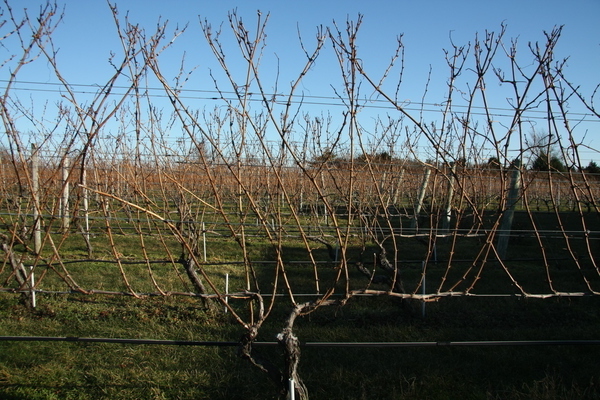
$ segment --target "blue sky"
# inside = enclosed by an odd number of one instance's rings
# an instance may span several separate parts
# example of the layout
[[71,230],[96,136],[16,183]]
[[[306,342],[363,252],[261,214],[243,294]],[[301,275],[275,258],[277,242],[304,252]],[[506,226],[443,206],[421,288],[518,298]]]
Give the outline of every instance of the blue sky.
[[[257,10],[271,14],[268,29],[270,50],[284,58],[287,51],[297,50],[296,27],[306,36],[312,36],[317,25],[330,26],[333,20],[341,24],[349,17],[353,20],[359,12],[365,16],[361,33],[362,42],[370,55],[390,55],[397,35],[404,34],[407,62],[418,67],[438,66],[444,69],[442,48],[448,48],[450,34],[457,45],[472,41],[477,31],[481,34],[486,30],[497,31],[503,21],[508,27],[508,37],[519,37],[523,44],[530,41],[543,40],[543,32],[559,25],[565,25],[559,49],[572,59],[570,64],[582,78],[597,76],[594,66],[600,65],[600,0],[577,0],[569,2],[552,0],[471,1],[467,0],[451,1],[438,0],[412,1],[322,1],[309,0],[294,2],[270,0],[252,1],[128,0],[115,1],[121,14],[129,12],[130,20],[151,31],[159,17],[170,22],[171,26],[189,24],[188,33],[181,41],[186,43],[188,52],[193,53],[194,47],[204,50],[198,20],[205,18],[215,26],[226,20],[228,12],[235,9],[247,24],[253,28]],[[88,82],[94,79],[95,68],[88,63],[105,64],[109,51],[118,45],[111,16],[105,0],[65,0],[57,3],[66,5],[64,23],[59,27],[56,40],[61,47],[61,58],[77,69],[85,62],[86,67],[81,69],[81,78]],[[15,8],[24,6],[34,10],[40,1],[20,0]]]
[[[499,31],[501,22],[507,25],[506,39],[519,37],[519,51],[526,55],[528,42],[544,41],[543,31],[550,31],[556,26],[565,25],[557,51],[557,57],[569,57],[567,73],[577,85],[581,85],[587,96],[600,81],[600,23],[600,0],[575,0],[570,2],[553,0],[490,1],[484,0],[431,1],[344,1],[310,0],[293,2],[270,0],[223,1],[189,0],[156,1],[152,0],[122,0],[116,2],[122,17],[129,12],[129,19],[151,32],[159,19],[168,20],[171,27],[188,25],[188,29],[162,61],[165,69],[175,73],[185,50],[188,68],[196,68],[188,89],[214,89],[207,70],[216,68],[199,26],[199,18],[208,20],[214,27],[227,20],[227,13],[234,9],[249,27],[255,27],[257,9],[270,16],[267,31],[268,36],[263,67],[266,76],[276,74],[275,65],[279,62],[280,86],[294,76],[302,56],[297,37],[297,28],[310,48],[318,25],[331,26],[333,20],[343,27],[347,18],[354,19],[360,13],[365,16],[359,39],[359,49],[366,64],[377,76],[393,53],[397,35],[404,34],[406,69],[400,97],[414,103],[421,101],[430,67],[432,71],[432,80],[425,102],[438,103],[443,101],[447,72],[443,50],[450,47],[450,36],[458,46],[472,42],[476,34],[482,35],[486,31]],[[57,3],[65,6],[65,17],[53,38],[60,49],[58,57],[61,72],[70,83],[101,84],[112,71],[107,62],[111,51],[120,48],[108,4],[103,0],[64,0]],[[330,50],[326,50],[302,88],[303,93],[314,96],[333,96],[331,86],[340,87],[339,70]],[[19,80],[49,83],[57,81],[46,62],[35,62],[24,71]],[[41,2],[33,0],[12,1],[14,9],[27,7],[33,14]],[[587,144],[600,149],[600,139],[595,140],[588,132]],[[508,105],[500,94],[496,106]]]

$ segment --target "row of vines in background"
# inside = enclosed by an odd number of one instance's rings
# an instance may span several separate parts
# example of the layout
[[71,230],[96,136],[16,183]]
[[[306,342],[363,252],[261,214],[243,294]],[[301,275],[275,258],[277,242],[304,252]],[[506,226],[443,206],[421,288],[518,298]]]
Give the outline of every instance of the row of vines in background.
[[[429,206],[428,212],[448,204],[457,213],[460,206],[472,205],[479,210],[494,210],[500,208],[504,181],[509,169],[492,169],[484,167],[456,167],[436,168],[424,163],[399,161],[376,165],[376,171],[369,171],[367,164],[356,163],[352,169],[347,166],[316,166],[310,170],[318,182],[323,193],[337,206],[346,206],[351,174],[355,191],[352,195],[356,208],[363,207],[367,209],[380,206],[379,198],[383,196],[384,206],[407,210],[416,206],[421,189],[425,190],[421,205]],[[103,160],[96,168],[84,168],[86,183],[80,187],[81,165],[72,165],[67,157],[58,165],[42,158],[37,169],[37,179],[43,188],[40,192],[41,208],[46,215],[57,217],[61,212],[57,205],[67,190],[66,202],[73,204],[75,215],[83,211],[83,196],[94,201],[88,212],[98,213],[101,196],[97,192],[104,192],[134,203],[140,190],[164,204],[164,212],[171,215],[179,197],[189,192],[199,198],[211,204],[214,200],[207,174],[199,163],[184,159],[165,163],[168,167],[162,167],[160,160],[148,160],[138,167],[126,161]],[[566,173],[522,170],[523,195],[533,211],[576,211],[581,207],[587,212],[595,211],[595,200],[598,195],[598,176],[583,171]],[[300,168],[286,166],[281,169],[280,179],[291,192],[292,206],[302,212],[326,215],[318,194],[310,185],[310,180]],[[280,190],[276,187],[276,180],[266,163],[241,164],[249,183],[248,190],[267,209],[274,210],[282,206]],[[32,198],[30,189],[21,187],[18,176],[27,176],[32,169],[31,161],[10,169],[10,157],[4,153],[0,173],[3,207],[7,210],[19,210],[21,204]],[[235,208],[237,184],[224,165],[208,165],[226,203]],[[32,211],[33,207],[29,202],[24,210]],[[185,219],[179,210],[178,219]],[[184,191],[180,182],[186,182]],[[84,188],[87,184],[93,192]],[[460,203],[463,197],[469,201]],[[452,194],[447,192],[452,185]]]
[[[151,32],[119,15],[116,5],[109,4],[121,48],[110,59],[115,72],[93,94],[80,92],[62,75],[52,34],[63,18],[56,4],[46,3],[35,18],[17,13],[5,2],[2,42],[15,52],[0,67],[9,74],[0,99],[0,111],[5,133],[0,154],[0,216],[3,263],[0,269],[1,290],[29,295],[46,292],[61,293],[197,296],[205,308],[224,310],[241,329],[240,354],[272,378],[283,395],[292,388],[303,399],[309,394],[298,373],[300,346],[293,327],[296,319],[327,306],[343,306],[357,296],[392,296],[406,301],[433,301],[447,296],[510,295],[529,297],[587,296],[600,294],[598,197],[600,181],[579,156],[582,147],[596,155],[598,151],[580,142],[568,110],[576,102],[594,122],[600,115],[594,107],[594,89],[590,98],[564,75],[564,60],[554,58],[561,28],[546,33],[546,42],[517,53],[516,42],[504,39],[505,27],[445,53],[448,68],[447,95],[435,115],[409,111],[398,95],[403,78],[404,50],[401,37],[385,71],[369,71],[357,45],[362,17],[318,30],[312,43],[298,42],[306,63],[297,66],[296,78],[282,86],[260,70],[269,17],[259,13],[254,29],[246,26],[234,11],[229,16],[229,31],[239,48],[225,46],[226,29],[199,22],[209,53],[223,70],[210,73],[217,94],[214,108],[197,109],[183,94],[190,73],[184,63],[175,77],[163,71],[162,56],[187,31],[160,23]],[[333,53],[343,86],[333,89],[339,109],[314,115],[303,100],[302,86],[325,50]],[[16,88],[20,71],[32,62],[47,62],[61,88],[61,101],[41,107],[27,107]],[[278,339],[284,350],[284,369],[265,362],[252,344],[275,309],[287,310]],[[491,106],[493,85],[487,82],[500,83],[512,91],[512,103]],[[374,100],[387,115],[362,115]],[[224,276],[231,276],[231,290],[225,288]],[[240,65],[246,70],[242,78],[237,78]],[[542,130],[536,129],[543,111]]]
[[[513,166],[507,169],[486,169],[454,165],[439,169],[427,164],[392,162],[367,170],[368,165],[356,164],[353,169],[342,166],[315,165],[304,171],[293,166],[285,166],[275,175],[266,164],[239,164],[239,170],[248,180],[244,196],[240,199],[237,182],[223,164],[203,166],[189,160],[161,162],[148,159],[139,167],[121,160],[111,163],[106,159],[94,169],[83,169],[65,156],[58,166],[41,158],[34,147],[30,161],[13,169],[3,168],[2,218],[4,226],[12,236],[5,239],[26,246],[20,262],[31,266],[61,264],[62,272],[54,271],[67,287],[51,286],[56,290],[94,291],[94,281],[82,288],[62,261],[85,263],[95,259],[144,264],[152,271],[152,263],[170,264],[176,271],[190,252],[207,264],[214,262],[237,264],[250,255],[242,250],[230,259],[224,259],[218,254],[207,258],[206,242],[223,243],[243,233],[247,242],[270,240],[275,232],[286,243],[305,241],[305,251],[296,253],[296,260],[281,254],[285,260],[310,264],[339,261],[341,240],[347,240],[346,263],[369,263],[371,269],[381,263],[392,238],[396,240],[394,262],[398,264],[443,259],[451,266],[449,251],[464,262],[476,255],[471,250],[497,238],[495,253],[486,255],[481,261],[501,259],[507,262],[508,240],[519,243],[518,238],[555,239],[563,234],[567,246],[574,242],[578,252],[570,255],[576,263],[589,257],[581,256],[581,243],[587,242],[590,262],[594,262],[596,243],[595,199],[600,186],[595,176],[582,172],[567,175],[555,172],[524,171]],[[262,251],[246,261],[257,263],[272,262],[271,255]],[[156,238],[160,238],[161,253],[150,255],[143,244],[148,239],[156,249]],[[142,253],[131,250],[132,242],[113,235],[132,237],[142,243]],[[35,184],[20,190],[17,177],[28,175]],[[448,245],[448,238],[464,242],[471,251]],[[94,251],[94,242],[105,242],[108,233],[110,248]],[[209,293],[196,275],[191,281],[202,294]],[[137,295],[122,269],[120,276],[131,294]],[[77,261],[77,246],[87,251],[87,258]],[[521,214],[518,222],[507,221],[508,212]],[[430,243],[417,252],[411,247],[418,241]],[[5,262],[6,286],[13,273]],[[501,202],[510,198],[510,191],[515,193],[509,208]],[[418,297],[420,288],[418,284],[409,292]],[[365,260],[365,251],[371,251],[376,258]],[[38,278],[37,289],[45,288],[45,281]],[[343,236],[335,237],[341,226],[346,230]],[[210,185],[218,185],[218,193],[212,190]],[[286,190],[272,183],[279,181]],[[328,250],[317,256],[319,248]],[[14,255],[7,246],[6,255]],[[25,289],[25,279],[18,289]],[[184,288],[169,290],[181,293]]]

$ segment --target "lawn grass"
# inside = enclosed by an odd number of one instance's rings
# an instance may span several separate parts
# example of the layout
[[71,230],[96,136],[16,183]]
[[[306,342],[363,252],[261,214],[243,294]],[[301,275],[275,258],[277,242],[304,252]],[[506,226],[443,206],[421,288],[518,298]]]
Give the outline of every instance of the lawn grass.
[[[597,368],[600,346],[564,346],[448,347],[302,347],[300,370],[312,399],[600,399],[600,373]],[[276,399],[275,387],[264,374],[239,357],[235,347],[174,346],[96,343],[0,341],[0,399]],[[387,296],[351,298],[344,307],[329,306],[296,320],[295,331],[301,342],[428,342],[554,340],[599,340],[600,327],[600,300],[597,296],[539,299],[515,295],[508,297],[447,297],[427,304],[424,317],[420,302]],[[34,311],[23,304],[18,294],[0,292],[0,336],[94,337],[202,341],[238,341],[246,331],[219,307],[209,312],[198,298],[190,296],[134,296],[67,294],[38,294],[38,306]],[[74,232],[64,238],[60,247],[62,261],[79,261],[66,266],[71,276],[83,288],[128,293],[123,273],[136,293],[149,293],[158,291],[186,293],[193,291],[180,265],[168,262],[168,254],[178,258],[182,247],[172,237],[163,242],[151,229],[142,233],[148,258],[166,261],[151,265],[126,263],[141,259],[139,234],[122,222],[121,230],[113,232],[116,249],[109,247],[106,231],[97,231],[92,239],[94,260],[86,260],[88,250],[81,235]],[[429,258],[427,270],[427,291],[446,290],[464,291],[475,283],[471,294],[520,294],[507,273],[497,262],[487,262],[482,270],[473,261],[484,244],[482,237],[462,238],[453,249],[455,258],[448,270],[449,240],[437,240],[437,259],[432,258],[427,245],[414,238],[401,238],[397,242],[402,278],[408,293],[418,290],[423,270],[419,259]],[[585,292],[582,275],[597,289],[600,280],[589,260],[581,258],[580,268],[567,258],[560,238],[542,238],[551,263],[539,263],[540,249],[534,237],[517,237],[511,243],[509,258],[505,263],[512,276],[530,293],[549,293],[548,275],[557,290]],[[247,230],[246,251],[256,270],[256,278],[264,294],[271,292],[278,250],[294,293],[315,293],[314,268],[308,261],[308,251],[293,235],[282,237],[279,250],[254,227]],[[205,270],[218,288],[224,288],[225,273],[230,275],[230,292],[244,291],[243,253],[234,237],[222,234],[209,237]],[[274,342],[292,308],[289,299],[279,298],[259,334],[258,342]],[[368,282],[352,265],[365,255],[359,237],[351,237],[347,251],[351,289],[362,289]],[[311,241],[322,287],[333,281],[337,272],[325,246]],[[70,292],[58,274],[61,265],[56,264],[43,277],[42,289]],[[283,369],[281,349],[261,346],[256,350]],[[249,316],[245,300],[231,299],[231,304],[245,318]],[[558,222],[548,215],[535,222],[551,228]],[[515,225],[531,229],[526,215],[517,215]],[[572,251],[581,251],[586,243],[572,240]],[[0,279],[10,281],[10,268],[0,271]],[[115,249],[123,262],[121,266],[114,262]],[[565,222],[577,229],[578,218]],[[371,289],[387,290],[383,285],[372,284]],[[277,292],[286,293],[281,281]],[[63,236],[54,233],[55,243]]]
[[[301,370],[313,399],[379,399],[463,399],[526,399],[597,398],[599,373],[596,367],[600,351],[598,346],[442,347],[398,348],[329,348],[303,347]],[[274,387],[266,377],[237,356],[235,348],[56,342],[0,342],[0,399],[257,399],[274,398]],[[596,340],[600,331],[599,298],[547,300],[506,298],[446,299],[428,304],[426,316],[413,312],[392,298],[356,298],[343,308],[328,307],[297,321],[297,335],[303,342],[328,341],[336,342],[508,340]],[[0,294],[0,335],[66,336],[216,341],[236,341],[243,332],[224,315],[207,313],[196,298],[158,298],[139,300],[115,296],[43,296],[37,310],[27,309],[13,294]],[[286,308],[283,303],[261,331],[258,341],[273,341]],[[263,355],[281,365],[281,354],[277,347],[259,347]]]

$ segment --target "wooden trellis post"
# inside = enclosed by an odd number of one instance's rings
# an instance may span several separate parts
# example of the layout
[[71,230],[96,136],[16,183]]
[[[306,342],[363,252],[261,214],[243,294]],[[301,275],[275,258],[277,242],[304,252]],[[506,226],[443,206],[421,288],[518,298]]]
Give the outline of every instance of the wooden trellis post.
[[397,206],[399,205],[398,201],[398,197],[401,193],[402,192],[401,188],[403,183],[405,171],[406,170],[402,169],[395,188],[392,203]]
[[445,211],[443,217],[442,226],[442,230],[446,233],[449,231],[451,219],[452,202],[453,200],[456,169],[456,163],[454,163],[451,168],[448,179],[448,183],[446,203]]
[[423,203],[425,197],[426,191],[431,173],[431,168],[426,168],[424,172],[424,176],[418,196],[417,200],[414,207],[414,218],[411,227],[414,229],[418,229],[418,219]]
[[62,193],[60,205],[60,214],[62,221],[62,229],[65,231],[69,229],[70,222],[69,209],[69,184],[68,180],[69,176],[69,167],[70,165],[68,157],[64,157],[62,165]]
[[39,187],[39,154],[35,144],[32,144],[31,168],[32,168],[32,188],[33,211],[34,251],[36,255],[39,255],[41,251],[41,219],[40,210]]
[[497,252],[500,259],[505,259],[508,247],[514,215],[514,211],[517,203],[520,197],[521,181],[521,165],[520,160],[515,160],[512,167],[511,181],[506,203],[506,207],[503,214],[501,221],[498,235]]
[[[89,219],[89,193],[87,189],[83,189],[82,193],[83,195],[83,208],[85,224],[85,234],[89,241],[90,232]],[[82,185],[86,187],[87,185],[87,170],[83,168],[82,175]]]

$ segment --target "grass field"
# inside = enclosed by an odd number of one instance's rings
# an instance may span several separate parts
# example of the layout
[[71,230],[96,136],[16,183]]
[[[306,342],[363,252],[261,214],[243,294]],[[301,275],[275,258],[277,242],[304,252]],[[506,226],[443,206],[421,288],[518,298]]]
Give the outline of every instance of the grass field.
[[[381,348],[303,348],[301,370],[312,398],[319,399],[591,399],[600,397],[597,365],[599,346],[448,347]],[[57,342],[0,342],[0,399],[257,399],[274,398],[274,387],[266,377],[237,356],[235,347],[205,347]],[[347,342],[518,340],[597,340],[600,329],[599,298],[544,300],[506,298],[446,299],[428,305],[425,317],[407,310],[392,298],[359,298],[341,309],[327,308],[298,321],[296,334],[304,342]],[[16,295],[2,294],[0,298],[1,335],[64,336],[216,341],[236,341],[243,332],[223,315],[209,315],[193,298],[162,298],[141,300],[107,296],[44,296],[38,309],[32,311],[20,304]],[[272,341],[281,327],[274,323],[263,328],[258,341]],[[282,358],[277,347],[261,347],[260,351],[276,362]]]
[[[377,269],[369,258],[378,248],[363,235],[365,221],[357,220],[345,248],[349,290],[374,289],[384,294],[376,297],[353,297],[343,306],[324,307],[297,320],[293,330],[302,343],[327,342],[418,342],[600,340],[600,298],[596,296],[562,296],[546,299],[524,297],[515,283],[531,294],[562,292],[588,293],[590,287],[599,290],[600,276],[595,268],[597,215],[589,212],[584,215],[589,241],[580,238],[582,219],[579,214],[540,212],[516,212],[509,252],[503,268],[494,260],[482,263],[481,252],[487,244],[485,235],[455,236],[456,241],[441,238],[400,236],[388,251],[399,259],[401,276],[407,293],[421,293],[422,261],[427,259],[427,293],[451,292],[509,297],[443,296],[427,305],[423,316],[421,302],[385,295],[389,287],[368,281],[353,265],[361,257],[367,267]],[[0,336],[25,336],[146,339],[189,341],[238,342],[247,331],[219,306],[207,311],[200,299],[189,294],[194,291],[180,263],[181,243],[166,229],[137,215],[130,220],[122,209],[110,222],[110,228],[98,220],[90,238],[94,256],[80,231],[60,232],[55,219],[36,267],[39,283],[36,309],[27,308],[19,294],[0,291]],[[599,345],[574,345],[355,347],[314,347],[303,344],[300,371],[312,399],[600,399]],[[53,341],[0,341],[0,399],[276,399],[276,388],[265,375],[239,356],[236,346],[217,347]],[[265,238],[266,227],[251,223],[255,218],[245,215],[244,248],[242,252],[239,232],[228,234],[224,226],[239,230],[242,222],[232,215],[228,225],[208,215],[207,262],[200,266],[219,290],[223,290],[228,273],[230,293],[243,292],[247,284],[243,261],[244,255],[253,262],[255,283],[264,295],[272,290],[278,258],[285,267],[285,277],[294,293],[316,293],[315,272],[323,288],[335,287],[337,295],[345,293],[344,280],[334,285],[338,270],[323,242],[310,241],[313,264],[290,216],[289,225],[271,229],[278,234],[275,241]],[[257,342],[274,342],[293,306],[287,297],[279,297],[259,332]],[[335,246],[335,229],[313,215],[301,215],[300,223],[314,230],[303,237],[318,235]],[[284,369],[282,350],[278,346],[255,346],[259,354]],[[230,304],[245,321],[253,320],[246,300],[231,298]],[[65,274],[83,290],[111,292],[130,295],[73,293],[66,283]],[[0,277],[7,289],[15,289],[11,268],[6,263]],[[21,244],[12,248],[26,263],[34,260]],[[484,233],[494,222],[494,214],[485,215],[478,229]],[[375,231],[385,229],[387,221],[371,219]],[[408,227],[410,220],[397,218],[393,224]],[[424,219],[421,226],[426,233],[434,226]],[[277,293],[286,294],[285,285],[280,281]],[[161,291],[167,295],[142,295]]]

